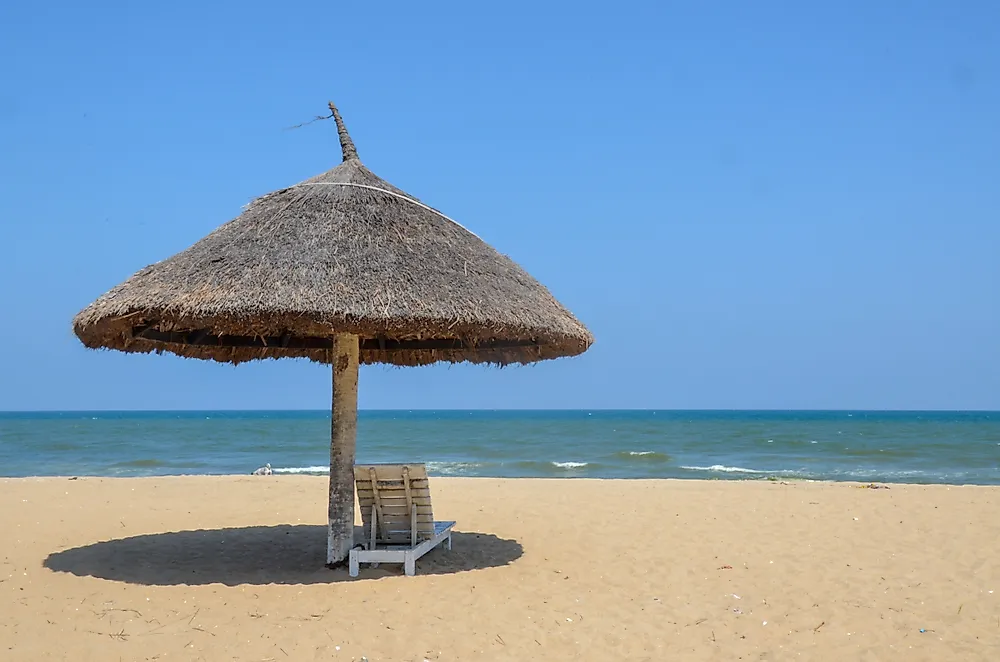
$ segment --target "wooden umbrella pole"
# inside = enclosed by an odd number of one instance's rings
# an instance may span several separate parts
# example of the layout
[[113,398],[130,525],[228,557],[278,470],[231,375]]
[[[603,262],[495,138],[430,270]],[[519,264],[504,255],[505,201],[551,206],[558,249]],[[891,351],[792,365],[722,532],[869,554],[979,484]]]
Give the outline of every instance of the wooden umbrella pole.
[[327,566],[338,566],[346,560],[353,545],[354,521],[354,483],[353,468],[355,460],[357,423],[357,394],[359,367],[359,338],[351,333],[335,336],[332,352],[333,376],[332,387],[332,414],[331,431]]

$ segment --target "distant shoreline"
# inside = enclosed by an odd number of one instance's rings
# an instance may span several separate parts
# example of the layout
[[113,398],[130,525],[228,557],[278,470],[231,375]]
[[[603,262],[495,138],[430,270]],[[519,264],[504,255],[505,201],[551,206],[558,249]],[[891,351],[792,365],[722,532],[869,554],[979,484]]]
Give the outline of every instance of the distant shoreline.
[[[434,482],[474,482],[489,483],[493,482],[538,483],[613,483],[617,482],[625,484],[641,483],[702,484],[710,485],[736,483],[787,485],[800,484],[863,488],[869,489],[870,484],[880,489],[905,488],[940,488],[944,489],[957,488],[983,489],[993,491],[1000,490],[1000,485],[935,483],[915,483],[845,480],[841,481],[798,478],[771,480],[760,478],[733,478],[723,479],[701,478],[613,478],[578,477],[507,477],[485,476],[445,476],[430,474]],[[225,480],[246,479],[250,481],[321,481],[325,484],[328,476],[316,474],[275,474],[264,476],[247,474],[187,474],[140,476],[68,475],[0,476],[0,486],[22,483],[71,481],[76,482],[102,481],[156,483],[162,481],[191,481],[199,484],[206,480]]]

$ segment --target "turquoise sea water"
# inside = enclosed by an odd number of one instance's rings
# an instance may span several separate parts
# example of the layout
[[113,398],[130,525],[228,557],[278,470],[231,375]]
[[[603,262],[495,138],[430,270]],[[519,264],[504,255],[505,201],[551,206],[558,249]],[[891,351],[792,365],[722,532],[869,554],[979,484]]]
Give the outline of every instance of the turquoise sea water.
[[[362,462],[425,462],[435,475],[525,477],[704,478],[739,479],[771,477],[895,482],[1000,484],[1000,412],[562,411],[364,411],[359,416],[358,460]],[[200,411],[196,412],[90,412],[0,413],[0,476],[61,475],[139,476],[181,474],[243,474],[269,462],[277,473],[325,473],[328,469],[329,412]]]

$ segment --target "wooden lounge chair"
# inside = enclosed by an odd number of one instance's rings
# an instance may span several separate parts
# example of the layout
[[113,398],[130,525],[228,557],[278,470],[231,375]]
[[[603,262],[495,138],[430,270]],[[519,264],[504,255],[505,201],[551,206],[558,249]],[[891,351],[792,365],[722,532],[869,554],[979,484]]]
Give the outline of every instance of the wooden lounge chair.
[[415,561],[444,541],[451,550],[451,535],[455,522],[434,522],[426,467],[422,464],[396,465],[376,464],[355,466],[354,471],[358,500],[364,527],[365,542],[350,551],[349,562],[350,577],[358,576],[360,563],[403,563],[406,576],[415,575]]

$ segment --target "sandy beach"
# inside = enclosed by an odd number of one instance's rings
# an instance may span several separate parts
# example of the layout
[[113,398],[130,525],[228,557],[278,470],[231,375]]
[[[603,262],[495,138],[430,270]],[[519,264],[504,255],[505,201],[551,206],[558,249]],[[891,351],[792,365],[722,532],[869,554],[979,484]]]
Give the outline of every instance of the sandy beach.
[[847,483],[680,481],[433,479],[435,516],[459,521],[452,551],[436,550],[419,561],[415,578],[404,577],[399,566],[366,567],[358,579],[323,568],[326,479],[317,477],[272,477],[56,478],[0,479],[0,523],[5,531],[0,581],[0,659],[11,660],[398,660],[610,660],[995,660],[1000,650],[1000,488],[892,485],[889,489],[870,489]]

